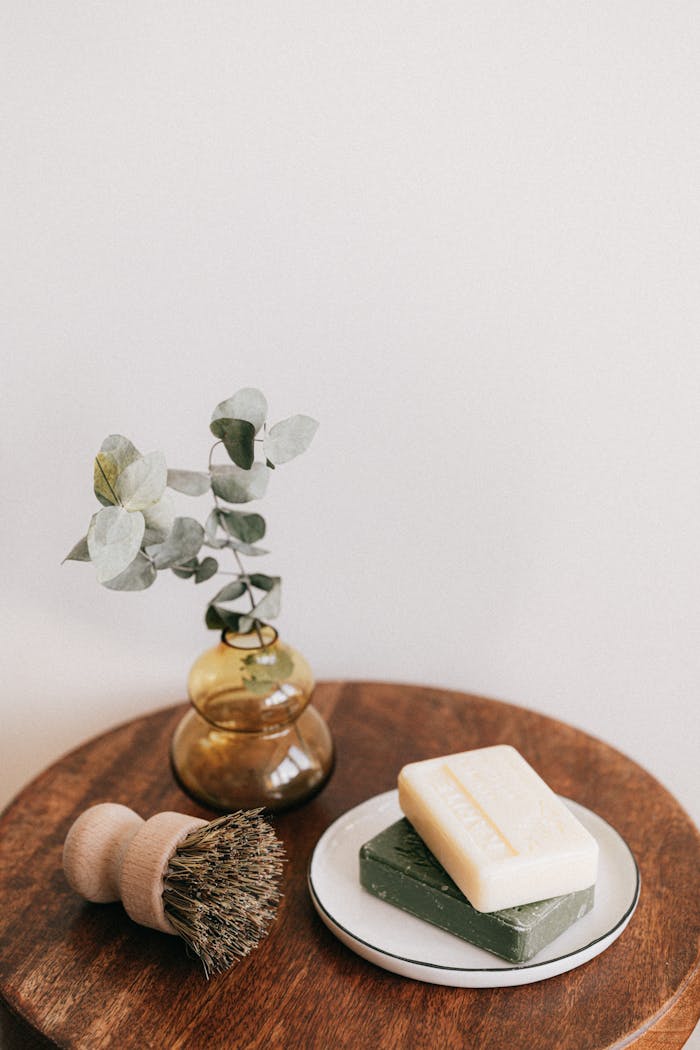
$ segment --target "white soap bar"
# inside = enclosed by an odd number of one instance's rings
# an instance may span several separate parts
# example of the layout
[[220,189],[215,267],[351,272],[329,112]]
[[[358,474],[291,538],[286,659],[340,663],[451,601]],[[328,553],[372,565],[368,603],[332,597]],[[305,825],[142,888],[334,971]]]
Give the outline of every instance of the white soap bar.
[[477,911],[492,912],[582,890],[596,883],[598,848],[596,841],[516,750],[504,744],[408,764],[398,774],[399,802],[404,814]]

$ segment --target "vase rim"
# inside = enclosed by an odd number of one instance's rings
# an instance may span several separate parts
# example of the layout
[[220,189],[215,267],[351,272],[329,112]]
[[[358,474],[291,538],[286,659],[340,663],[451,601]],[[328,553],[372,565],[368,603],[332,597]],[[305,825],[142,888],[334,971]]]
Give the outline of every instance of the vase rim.
[[[231,648],[246,651],[251,651],[268,648],[276,643],[279,637],[277,630],[269,624],[259,624],[258,629],[247,632],[239,632],[226,628],[222,631],[221,642]],[[262,637],[265,631],[268,637]],[[248,644],[243,640],[249,639]]]

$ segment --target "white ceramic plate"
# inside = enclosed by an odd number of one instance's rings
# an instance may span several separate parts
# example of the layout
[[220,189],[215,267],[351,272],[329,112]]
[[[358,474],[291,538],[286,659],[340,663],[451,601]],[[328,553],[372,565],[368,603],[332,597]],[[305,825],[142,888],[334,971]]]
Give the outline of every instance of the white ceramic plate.
[[597,840],[600,848],[595,904],[590,912],[524,965],[514,965],[406,913],[368,893],[359,883],[359,850],[361,845],[402,816],[398,803],[398,793],[394,790],[371,798],[337,819],[320,838],[310,861],[308,880],[312,900],[323,922],[349,948],[372,963],[397,974],[430,983],[458,987],[500,987],[526,984],[552,977],[582,965],[601,953],[623,932],[636,907],[640,890],[640,876],[634,857],[624,840],[606,821],[584,807],[569,800],[563,800]]

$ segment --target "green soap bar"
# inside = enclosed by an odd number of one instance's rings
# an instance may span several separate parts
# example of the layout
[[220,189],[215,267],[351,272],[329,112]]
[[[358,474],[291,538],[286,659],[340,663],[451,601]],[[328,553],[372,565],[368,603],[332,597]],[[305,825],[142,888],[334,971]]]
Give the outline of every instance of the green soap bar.
[[362,886],[375,896],[502,958],[515,963],[525,963],[593,908],[594,887],[542,901],[489,913],[475,910],[406,819],[401,819],[363,845],[360,850],[360,879]]

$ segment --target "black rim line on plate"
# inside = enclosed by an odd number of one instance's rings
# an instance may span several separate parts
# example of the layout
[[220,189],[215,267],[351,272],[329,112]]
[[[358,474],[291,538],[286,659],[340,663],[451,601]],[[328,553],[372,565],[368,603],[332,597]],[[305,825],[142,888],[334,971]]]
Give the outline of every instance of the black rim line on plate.
[[314,902],[338,929],[359,943],[384,956],[414,965],[439,970],[462,973],[508,973],[516,971],[533,970],[565,960],[574,958],[610,936],[628,921],[635,909],[639,899],[641,884],[640,871],[633,853],[626,841],[618,831],[592,811],[587,810],[613,830],[625,847],[633,864],[636,880],[631,902],[619,920],[608,930],[585,945],[564,955],[536,963],[529,963],[517,966],[495,967],[464,967],[440,965],[426,961],[408,958],[388,951],[363,939],[349,930],[332,915],[321,901],[314,887],[311,872],[316,846],[309,861],[307,872],[307,883]]

